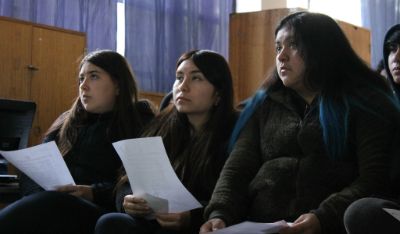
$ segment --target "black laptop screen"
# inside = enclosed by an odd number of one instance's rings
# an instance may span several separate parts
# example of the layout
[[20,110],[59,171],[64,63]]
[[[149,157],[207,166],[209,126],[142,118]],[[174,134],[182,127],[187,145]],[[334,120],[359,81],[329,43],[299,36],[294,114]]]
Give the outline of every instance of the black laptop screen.
[[[0,98],[0,150],[14,150],[26,148],[28,145],[29,138],[29,134],[31,129],[36,108],[36,104],[34,102],[17,100],[3,99]],[[7,169],[6,165],[7,163],[4,158],[0,154],[0,174],[5,174]]]

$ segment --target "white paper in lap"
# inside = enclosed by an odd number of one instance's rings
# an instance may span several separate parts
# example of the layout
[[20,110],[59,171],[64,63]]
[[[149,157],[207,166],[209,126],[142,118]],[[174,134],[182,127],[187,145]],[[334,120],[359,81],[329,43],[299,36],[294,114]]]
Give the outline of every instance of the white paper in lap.
[[32,147],[14,151],[0,151],[0,154],[21,171],[46,190],[55,190],[57,187],[70,184],[75,185],[75,183],[65,163],[61,154],[54,141]]
[[384,210],[391,215],[397,220],[400,221],[400,210],[385,208],[382,209]]
[[208,233],[213,234],[244,234],[242,233],[251,234],[267,234],[278,233],[282,228],[287,227],[291,224],[289,224],[282,220],[283,221],[279,221],[272,223],[259,223],[247,221],[221,229],[212,232],[208,232]]
[[[151,207],[157,212],[166,212],[173,213],[186,211],[201,207],[201,205],[183,185],[175,173],[171,165],[165,150],[161,137],[150,137],[146,138],[141,138],[125,140],[113,143],[113,145],[122,161],[129,179],[133,194],[144,198],[149,202]],[[161,198],[160,204],[154,205],[157,198]],[[149,196],[148,200],[145,196]],[[166,203],[168,207],[165,207]]]

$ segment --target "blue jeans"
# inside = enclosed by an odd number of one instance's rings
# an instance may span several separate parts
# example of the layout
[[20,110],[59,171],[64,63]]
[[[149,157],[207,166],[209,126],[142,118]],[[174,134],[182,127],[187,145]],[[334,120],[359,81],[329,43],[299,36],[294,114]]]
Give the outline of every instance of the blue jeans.
[[103,213],[100,207],[86,200],[64,193],[52,191],[43,191],[22,198],[9,205],[0,211],[0,233],[6,233],[75,233],[80,234],[89,233],[93,233],[94,228],[97,220]]

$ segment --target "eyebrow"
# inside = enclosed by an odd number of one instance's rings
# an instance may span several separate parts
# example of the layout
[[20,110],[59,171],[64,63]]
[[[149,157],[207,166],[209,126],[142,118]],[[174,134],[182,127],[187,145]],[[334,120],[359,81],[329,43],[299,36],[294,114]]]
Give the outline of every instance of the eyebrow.
[[[288,41],[295,41],[294,38],[294,36],[290,36],[286,38],[283,40],[283,42]],[[281,41],[275,40],[275,44],[281,43]]]
[[90,70],[90,71],[83,73],[79,73],[79,76],[81,76],[85,74],[91,74],[98,73],[102,73],[100,71],[96,70]]
[[[190,74],[201,73],[203,73],[199,70],[193,70],[195,71],[191,71]],[[177,71],[176,74],[180,74],[185,73],[181,71]]]

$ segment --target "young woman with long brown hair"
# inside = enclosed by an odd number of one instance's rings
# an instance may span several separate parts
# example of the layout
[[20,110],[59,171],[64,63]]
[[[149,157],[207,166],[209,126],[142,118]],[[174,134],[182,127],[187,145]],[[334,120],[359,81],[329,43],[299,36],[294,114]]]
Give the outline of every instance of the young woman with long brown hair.
[[59,148],[76,185],[68,185],[59,187],[56,191],[45,191],[32,181],[26,178],[21,181],[24,197],[0,211],[0,229],[2,233],[93,233],[94,226],[97,220],[103,213],[115,210],[113,194],[112,192],[118,178],[118,171],[122,164],[117,154],[112,146],[112,142],[124,139],[138,137],[146,123],[150,121],[154,115],[146,102],[138,101],[137,92],[137,86],[131,69],[124,57],[113,51],[103,50],[90,53],[83,58],[79,67],[79,95],[70,109],[59,117],[46,134],[45,142],[54,140]]
[[[221,169],[228,155],[227,148],[230,135],[236,119],[236,112],[233,106],[233,91],[231,74],[228,64],[222,56],[214,52],[205,50],[195,50],[183,54],[177,62],[176,79],[173,88],[173,103],[162,112],[150,125],[142,136],[161,136],[171,163],[178,177],[190,192],[203,204],[207,204],[219,175]],[[103,215],[96,225],[96,233],[197,233],[202,221],[202,209],[173,214],[155,214],[156,220],[150,221],[143,218],[152,212],[144,199],[134,196],[125,176],[117,190],[117,206],[119,211],[124,213],[109,214]]]

